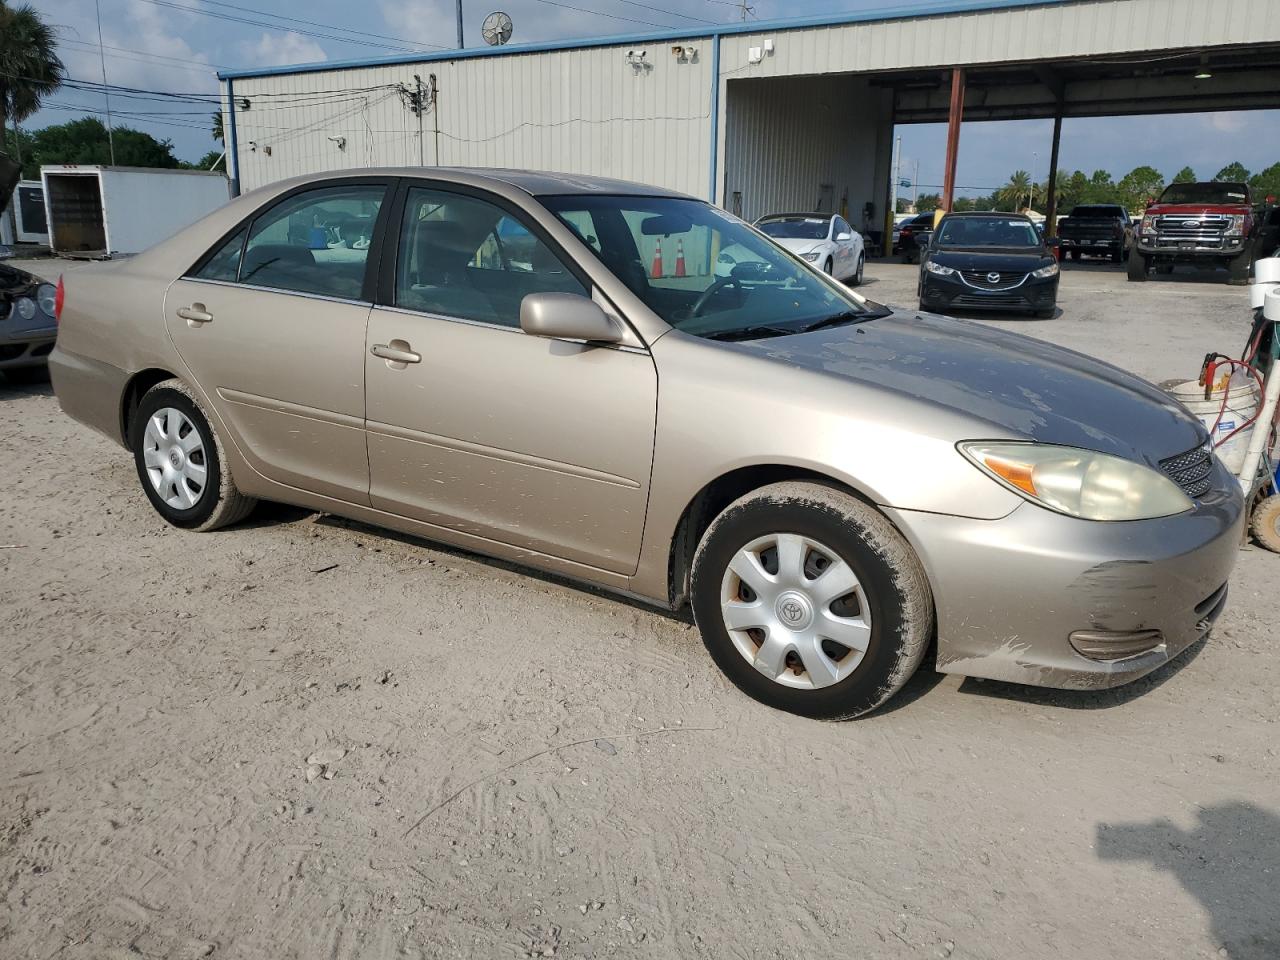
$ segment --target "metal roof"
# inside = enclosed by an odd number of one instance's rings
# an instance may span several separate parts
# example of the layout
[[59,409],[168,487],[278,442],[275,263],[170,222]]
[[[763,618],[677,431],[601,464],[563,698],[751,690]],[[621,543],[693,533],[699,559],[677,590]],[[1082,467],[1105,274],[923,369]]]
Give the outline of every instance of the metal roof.
[[1080,0],[931,0],[907,9],[897,6],[800,18],[715,25],[705,28],[693,25],[688,29],[604,36],[537,43],[446,50],[437,52],[419,52],[382,57],[340,61],[328,61],[271,68],[219,71],[219,80],[331,71],[400,64],[419,63],[579,49],[635,43],[656,43],[677,39],[696,38],[909,19],[957,14],[1067,5]]

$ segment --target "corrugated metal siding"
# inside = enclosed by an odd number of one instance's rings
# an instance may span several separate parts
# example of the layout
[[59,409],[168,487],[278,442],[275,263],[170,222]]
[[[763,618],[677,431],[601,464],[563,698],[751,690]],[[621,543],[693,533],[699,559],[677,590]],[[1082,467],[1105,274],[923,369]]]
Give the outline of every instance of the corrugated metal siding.
[[[721,76],[764,77],[855,71],[874,71],[1040,59],[1107,55],[1131,52],[1280,42],[1280,22],[1276,0],[1081,0],[1081,2],[1001,11],[987,11],[726,36],[722,41]],[[766,36],[774,39],[775,51],[758,64],[748,64],[748,49],[761,46]]]
[[[413,75],[435,73],[439,83],[439,163],[443,165],[501,166],[614,176],[704,195],[710,140],[710,45],[706,40],[692,39],[683,43],[698,48],[693,62],[678,62],[667,45],[646,47],[649,67],[634,67],[626,62],[627,46],[493,58],[387,66],[330,73],[295,74],[235,80],[235,97],[249,97],[251,109],[236,113],[243,190],[299,174],[353,167],[418,164],[419,156],[418,122],[394,86],[414,84]],[[437,162],[435,119],[429,110],[423,118],[422,154],[427,166]],[[345,150],[328,138],[346,137]]]
[[[788,78],[767,82],[737,81],[727,84],[723,206],[736,212],[734,193],[741,193],[741,216],[750,221],[769,213],[813,211],[823,207],[840,213],[843,199],[850,222],[858,229],[879,228],[879,223],[863,224],[863,203],[875,202],[878,219],[883,215],[880,181],[887,182],[888,160],[878,162],[889,149],[891,104],[889,91],[873,90],[865,81],[848,76],[827,78]],[[823,184],[832,188],[829,201],[822,197]]]

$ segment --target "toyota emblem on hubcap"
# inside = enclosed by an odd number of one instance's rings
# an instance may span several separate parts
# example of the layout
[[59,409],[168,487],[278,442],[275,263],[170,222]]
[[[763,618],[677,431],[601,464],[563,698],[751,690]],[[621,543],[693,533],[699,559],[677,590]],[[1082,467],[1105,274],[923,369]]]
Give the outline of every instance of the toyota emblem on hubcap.
[[999,283],[1001,276],[998,272],[992,272],[987,274],[987,280],[992,283]]
[[782,618],[787,622],[793,624],[798,623],[804,618],[804,610],[797,600],[788,600],[782,605],[781,612]]

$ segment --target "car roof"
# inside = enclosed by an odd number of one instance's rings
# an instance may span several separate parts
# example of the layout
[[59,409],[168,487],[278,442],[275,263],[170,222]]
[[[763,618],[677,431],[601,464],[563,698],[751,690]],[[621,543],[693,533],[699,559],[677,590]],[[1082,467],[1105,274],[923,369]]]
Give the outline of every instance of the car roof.
[[757,222],[761,222],[772,220],[800,218],[819,219],[829,220],[834,218],[837,214],[819,212],[792,212],[790,213],[780,213],[770,214],[760,217]]
[[998,211],[956,211],[945,213],[944,218],[996,218],[1006,220],[1011,219],[1017,219],[1032,223],[1031,218],[1024,214]]
[[571,195],[621,195],[697,199],[681,193],[654,186],[609,178],[566,173],[498,168],[417,166],[369,168],[323,172],[294,179],[295,183],[313,182],[320,183],[333,178],[356,176],[387,176],[425,178],[463,183],[473,183],[477,180],[489,180],[513,186],[534,196]]

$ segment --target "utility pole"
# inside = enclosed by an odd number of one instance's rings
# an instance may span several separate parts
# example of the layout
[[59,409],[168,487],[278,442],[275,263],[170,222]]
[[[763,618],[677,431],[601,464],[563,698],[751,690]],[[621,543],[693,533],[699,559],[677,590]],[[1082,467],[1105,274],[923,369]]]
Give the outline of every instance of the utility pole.
[[901,149],[902,137],[898,136],[895,141],[892,166],[889,206],[889,213],[892,220],[896,215],[897,193],[900,179]]
[[105,101],[106,123],[109,141],[109,151],[111,165],[115,165],[114,141],[109,91],[107,89],[107,76],[105,62],[105,51],[103,45],[102,25],[99,0],[95,0],[95,8],[97,19],[98,42]]
[[740,20],[745,23],[748,19],[750,14],[754,13],[754,7],[749,5],[747,0],[739,0],[739,5]]
[[917,213],[918,193],[919,165],[918,158],[914,164],[912,204],[912,211]]
[[418,127],[419,166],[425,166],[423,136],[423,110],[424,106],[423,85],[420,75],[414,75],[415,84],[414,103],[414,111],[417,115]]
[[440,127],[438,93],[438,82],[437,75],[433,73],[429,75],[430,85],[430,101],[433,113],[435,158],[435,165],[440,166]]
[[463,13],[462,0],[456,0],[457,43],[459,49],[464,49]]

